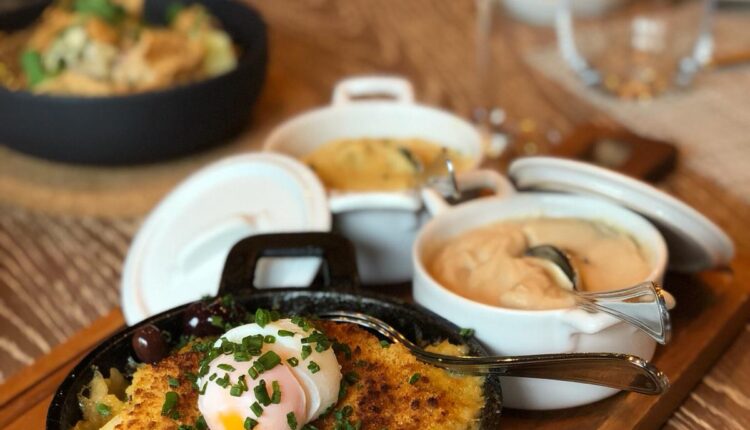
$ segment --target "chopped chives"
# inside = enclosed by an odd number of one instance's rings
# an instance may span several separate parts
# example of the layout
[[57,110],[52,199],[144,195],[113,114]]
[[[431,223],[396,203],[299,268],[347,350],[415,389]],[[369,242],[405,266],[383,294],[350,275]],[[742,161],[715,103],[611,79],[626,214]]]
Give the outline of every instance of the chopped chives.
[[473,330],[475,329],[467,328],[462,328],[459,330],[459,334],[461,337],[468,338],[473,336],[475,331]]
[[271,335],[268,335],[264,337],[264,342],[270,344],[271,344],[275,343],[276,339],[275,337]]
[[272,390],[271,403],[275,404],[279,404],[281,400],[281,394],[280,385],[277,381],[273,381],[272,384]]
[[249,417],[247,417],[244,422],[243,427],[246,430],[251,430],[258,425],[257,421]]
[[167,379],[169,387],[174,388],[178,387],[180,384],[178,379],[170,376],[168,376]]
[[245,375],[241,375],[238,379],[238,384],[243,390],[244,391],[248,391],[248,388]]
[[164,404],[163,402],[161,413],[162,416],[170,416],[174,412],[178,402],[179,397],[177,392],[170,391],[165,394]]
[[263,406],[267,406],[271,403],[271,399],[268,394],[265,380],[261,379],[258,385],[254,387],[254,393],[256,398]]
[[111,413],[111,408],[107,405],[103,403],[97,403],[95,407],[95,408],[97,412],[100,416],[105,417],[109,416]]
[[234,367],[228,364],[225,364],[223,363],[216,366],[220,369],[228,372],[232,372],[236,370]]
[[291,367],[295,367],[299,364],[299,360],[296,357],[292,357],[286,360]]
[[281,362],[280,356],[273,351],[268,351],[257,359],[256,363],[260,365],[264,371],[270,370],[272,369]]
[[243,392],[242,387],[238,385],[235,385],[230,388],[230,396],[236,397],[240,397],[241,396]]
[[390,347],[390,343],[388,341],[384,340],[380,340],[380,346],[383,348],[388,348]]
[[195,426],[196,430],[208,430],[208,427],[204,417],[201,415],[199,415],[195,422]]
[[225,373],[225,375],[221,378],[216,379],[215,382],[218,385],[223,388],[226,388],[229,384],[230,386],[230,379],[229,375]]
[[208,384],[208,382],[205,382],[199,392],[199,395],[204,395],[206,391]]
[[354,371],[348,371],[344,376],[344,378],[348,384],[352,385],[359,381],[359,375]]
[[294,412],[289,412],[286,417],[287,417],[287,422],[291,430],[296,430],[298,425]]
[[218,375],[216,373],[212,373],[209,378],[209,381],[213,381]]
[[332,346],[335,352],[339,352],[343,353],[346,359],[351,359],[351,355],[352,353],[350,348],[347,344],[336,342],[334,342]]
[[251,335],[242,339],[242,345],[246,350],[251,351],[258,351],[262,348],[263,342],[263,335]]
[[220,328],[224,329],[224,322],[222,317],[217,315],[213,315],[208,318],[209,323],[214,326]]
[[310,361],[307,367],[310,371],[313,374],[318,373],[316,372],[320,371],[320,366],[314,361]]
[[418,373],[414,373],[409,379],[408,382],[410,385],[414,385],[421,377],[421,374],[417,372]]
[[246,362],[250,360],[250,356],[247,352],[241,351],[235,351],[234,356],[234,360],[237,362]]
[[262,328],[266,326],[270,321],[271,323],[271,315],[269,311],[260,308],[256,310],[255,319],[256,324],[257,324]]
[[253,403],[250,408],[255,415],[256,417],[260,417],[263,411],[263,409],[260,404],[257,401]]
[[255,369],[251,367],[251,368],[248,369],[248,374],[253,380],[258,378],[257,377],[259,376],[259,372]]
[[302,348],[301,352],[301,356],[302,360],[304,360],[311,355],[312,351],[311,347],[308,345],[304,345]]
[[278,336],[285,337],[293,337],[295,333],[291,331],[287,330],[279,330],[278,332]]

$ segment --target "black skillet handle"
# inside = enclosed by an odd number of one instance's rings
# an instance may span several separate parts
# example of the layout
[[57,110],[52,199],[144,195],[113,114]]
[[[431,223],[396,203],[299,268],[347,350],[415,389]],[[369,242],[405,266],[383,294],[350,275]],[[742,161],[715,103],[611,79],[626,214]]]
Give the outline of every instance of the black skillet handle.
[[259,260],[264,257],[320,257],[322,261],[321,274],[323,283],[322,288],[328,290],[345,291],[359,288],[359,280],[353,245],[345,238],[335,233],[286,233],[255,235],[244,239],[235,244],[229,252],[222,274],[218,295],[237,294],[244,290],[258,290],[254,280],[256,268]]

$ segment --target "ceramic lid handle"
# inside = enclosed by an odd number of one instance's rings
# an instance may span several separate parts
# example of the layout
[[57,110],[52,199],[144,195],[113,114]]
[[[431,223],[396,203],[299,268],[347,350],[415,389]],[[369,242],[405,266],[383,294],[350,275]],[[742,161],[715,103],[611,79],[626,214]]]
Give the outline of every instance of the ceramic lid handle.
[[397,103],[414,103],[414,97],[413,87],[409,81],[403,78],[395,76],[363,76],[345,79],[338,82],[333,90],[332,105],[343,105],[356,102],[356,98],[380,96],[385,96],[391,98]]
[[342,236],[333,233],[312,232],[308,233],[282,233],[257,235],[246,238],[234,245],[228,254],[222,274],[218,295],[239,293],[243,290],[258,290],[254,279],[259,260],[264,257],[276,258],[293,257],[320,257],[323,261],[321,270],[322,280],[322,289],[341,291],[353,290],[359,288],[359,279],[355,259],[355,252],[352,244]]

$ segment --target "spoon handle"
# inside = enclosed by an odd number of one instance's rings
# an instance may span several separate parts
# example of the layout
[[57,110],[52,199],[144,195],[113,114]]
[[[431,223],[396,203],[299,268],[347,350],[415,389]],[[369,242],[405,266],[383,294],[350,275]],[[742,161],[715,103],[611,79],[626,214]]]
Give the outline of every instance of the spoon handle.
[[578,353],[534,355],[513,357],[452,357],[421,351],[412,351],[419,360],[457,373],[479,375],[497,374],[507,376],[548,379],[584,383],[598,385],[645,394],[655,395],[663,393],[670,386],[667,377],[655,367],[646,361],[632,355],[609,353]]
[[659,287],[653,282],[645,282],[635,286],[620,290],[593,293],[589,292],[577,292],[576,297],[579,307],[591,311],[598,311],[606,313],[623,320],[637,327],[662,344],[666,344],[669,340],[671,333],[671,324],[668,310],[665,299]]
[[372,316],[353,311],[334,311],[321,313],[319,316],[335,321],[356,324],[375,331],[392,341],[402,344],[420,361],[461,374],[478,375],[497,374],[507,376],[549,379],[593,384],[646,394],[662,394],[669,386],[668,379],[662,372],[648,362],[636,356],[614,353],[573,353],[518,356],[460,357],[445,355],[427,351],[415,344],[392,326]]

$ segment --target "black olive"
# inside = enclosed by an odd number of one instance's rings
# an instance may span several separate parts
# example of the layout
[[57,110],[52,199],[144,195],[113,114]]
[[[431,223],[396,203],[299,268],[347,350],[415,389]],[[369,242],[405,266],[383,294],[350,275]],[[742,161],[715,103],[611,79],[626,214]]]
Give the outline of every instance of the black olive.
[[199,337],[217,335],[224,333],[226,324],[233,324],[241,322],[244,312],[235,304],[233,300],[225,298],[218,298],[210,301],[201,300],[190,305],[185,311],[183,315],[183,329],[185,334]]
[[138,359],[143,362],[153,364],[158,362],[168,354],[168,345],[160,330],[156,326],[149,324],[136,330],[132,338],[132,346]]

